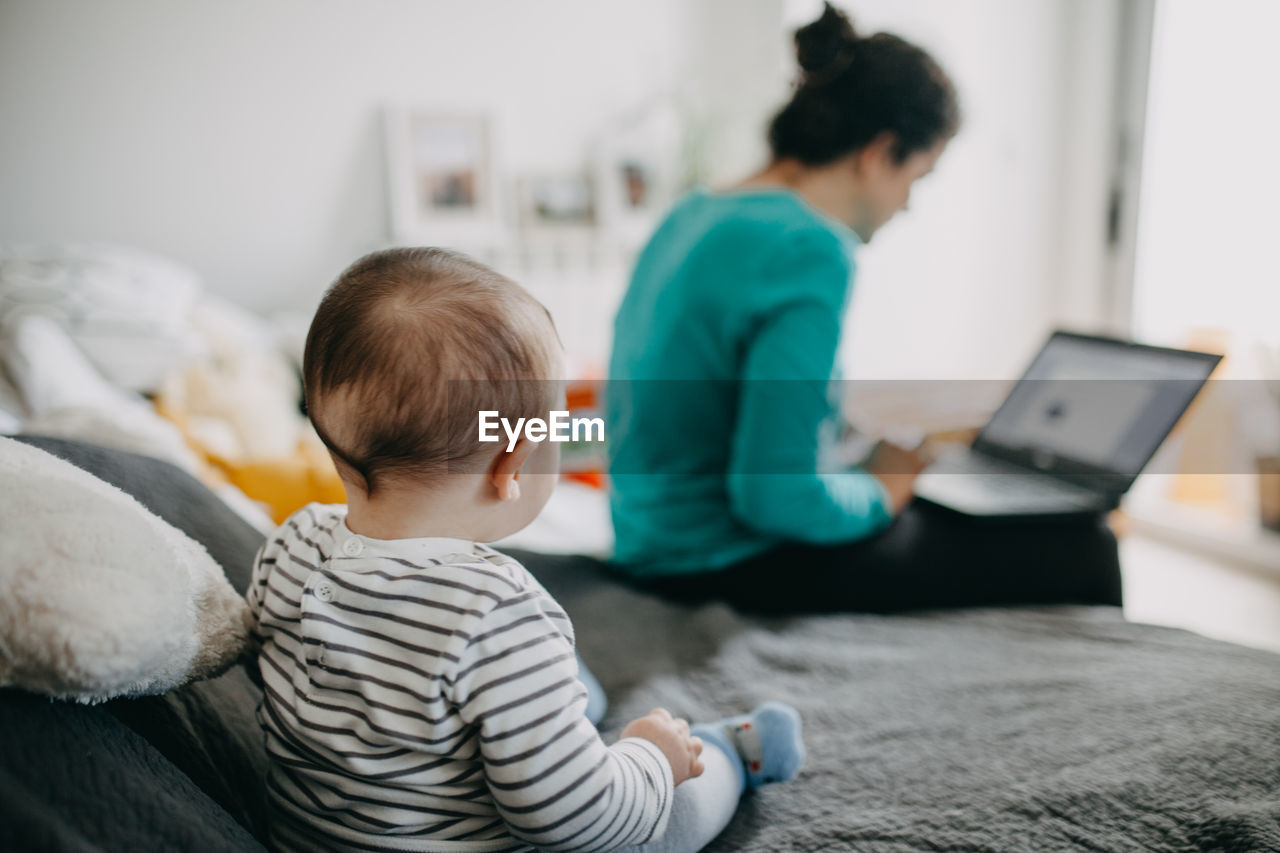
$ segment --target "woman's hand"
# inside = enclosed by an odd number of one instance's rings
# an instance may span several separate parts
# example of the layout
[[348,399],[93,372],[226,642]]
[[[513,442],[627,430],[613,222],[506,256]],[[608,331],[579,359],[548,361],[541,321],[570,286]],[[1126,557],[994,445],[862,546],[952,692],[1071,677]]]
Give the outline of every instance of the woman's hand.
[[699,757],[703,749],[703,743],[699,737],[691,736],[688,721],[674,717],[665,709],[658,707],[645,716],[631,722],[622,731],[621,738],[636,737],[646,739],[655,744],[666,756],[672,769],[674,785],[678,785],[687,779],[699,776],[705,768]]
[[893,514],[897,515],[912,500],[914,483],[919,474],[932,460],[933,455],[926,442],[913,449],[908,449],[887,441],[881,441],[874,450],[865,469],[880,481],[889,495]]

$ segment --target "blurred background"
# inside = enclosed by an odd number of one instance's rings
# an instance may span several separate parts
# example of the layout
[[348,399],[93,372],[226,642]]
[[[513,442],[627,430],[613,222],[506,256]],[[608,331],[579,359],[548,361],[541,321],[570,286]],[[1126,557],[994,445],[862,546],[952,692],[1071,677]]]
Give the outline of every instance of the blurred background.
[[[343,265],[370,248],[407,241],[462,245],[523,278],[555,307],[569,349],[590,362],[607,353],[609,323],[632,253],[674,193],[694,182],[730,183],[762,165],[764,125],[786,96],[793,71],[789,33],[821,10],[819,0],[475,0],[321,0],[205,3],[158,0],[5,0],[0,5],[0,237],[7,243],[119,242],[162,254],[196,270],[208,289],[260,313],[308,309]],[[1280,26],[1280,7],[1265,0],[867,0],[843,3],[860,29],[894,31],[932,51],[957,81],[965,113],[964,128],[908,212],[863,253],[847,361],[854,377],[1014,375],[1051,326],[1106,327],[1173,344],[1205,326],[1276,345],[1280,282],[1262,252],[1280,221],[1270,190],[1280,186],[1280,166],[1271,152],[1280,121],[1270,82],[1280,77],[1280,61],[1266,40]],[[414,191],[414,117],[421,158],[448,157],[449,131],[472,131],[476,140],[460,139],[459,168],[476,171],[477,212],[460,203],[396,215],[397,196]]]
[[[169,446],[134,414],[103,416],[104,406],[144,400],[182,430],[170,455],[219,471],[242,488],[256,476],[251,464],[311,448],[297,417],[292,370],[310,314],[327,284],[357,255],[392,244],[441,244],[472,252],[528,286],[552,310],[577,375],[600,375],[607,358],[613,316],[636,252],[673,198],[693,184],[727,185],[764,165],[764,125],[787,96],[794,71],[790,33],[820,12],[820,0],[310,0],[0,0],[0,323],[4,323],[7,387],[0,394],[4,429],[149,436],[137,446]],[[1160,475],[1134,491],[1128,523],[1162,568],[1148,583],[1206,610],[1198,572],[1206,562],[1249,570],[1245,598],[1272,607],[1253,621],[1280,624],[1280,547],[1263,522],[1279,523],[1280,457],[1280,270],[1268,250],[1280,230],[1280,163],[1277,159],[1280,4],[1264,0],[840,0],[860,31],[890,30],[929,49],[956,80],[964,113],[963,130],[904,212],[863,251],[842,360],[847,377],[869,379],[1013,379],[1053,327],[1225,352],[1220,378],[1247,380],[1261,395],[1240,419],[1256,426],[1242,443],[1235,423],[1183,425],[1174,447],[1233,447],[1232,475]],[[1182,580],[1168,567],[1196,555]]]

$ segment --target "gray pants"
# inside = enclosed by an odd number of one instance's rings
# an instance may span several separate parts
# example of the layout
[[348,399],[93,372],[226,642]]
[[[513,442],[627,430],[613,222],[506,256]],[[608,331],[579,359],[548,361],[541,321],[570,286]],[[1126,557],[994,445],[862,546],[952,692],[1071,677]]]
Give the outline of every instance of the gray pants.
[[738,778],[729,762],[742,760],[736,756],[728,756],[714,744],[707,742],[701,757],[705,768],[702,774],[677,786],[672,811],[666,831],[662,837],[644,845],[623,848],[617,853],[695,853],[710,843],[728,824],[737,808],[740,797]]

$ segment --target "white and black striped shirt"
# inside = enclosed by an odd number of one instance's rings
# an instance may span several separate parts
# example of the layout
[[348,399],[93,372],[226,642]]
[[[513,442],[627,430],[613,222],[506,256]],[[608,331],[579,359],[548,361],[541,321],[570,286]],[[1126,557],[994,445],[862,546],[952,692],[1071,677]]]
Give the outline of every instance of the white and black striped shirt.
[[586,692],[578,681],[571,623],[561,608],[520,564],[486,546],[457,539],[373,540],[353,534],[345,524],[346,507],[311,505],[294,514],[261,548],[247,598],[255,616],[264,699],[258,711],[272,764],[267,783],[276,812],[272,836],[281,848],[420,851],[609,850],[658,838],[670,815],[673,789],[670,765],[654,744],[631,738],[606,747],[585,715]]

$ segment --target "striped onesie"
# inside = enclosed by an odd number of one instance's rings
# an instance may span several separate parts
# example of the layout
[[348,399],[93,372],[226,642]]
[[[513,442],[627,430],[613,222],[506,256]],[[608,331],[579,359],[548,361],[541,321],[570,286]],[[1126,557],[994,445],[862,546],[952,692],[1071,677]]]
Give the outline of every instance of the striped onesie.
[[374,540],[352,533],[345,524],[346,507],[311,504],[288,519],[259,552],[247,598],[254,616],[264,697],[258,713],[271,763],[267,782],[274,810],[273,841],[285,850],[512,851],[536,848],[609,850],[661,837],[670,816],[673,792],[671,768],[660,750],[648,740],[628,738],[607,748],[584,714],[587,693],[578,681],[572,625],[559,605],[519,563],[486,546],[459,539]]

